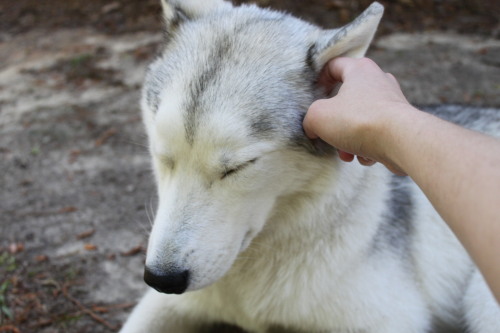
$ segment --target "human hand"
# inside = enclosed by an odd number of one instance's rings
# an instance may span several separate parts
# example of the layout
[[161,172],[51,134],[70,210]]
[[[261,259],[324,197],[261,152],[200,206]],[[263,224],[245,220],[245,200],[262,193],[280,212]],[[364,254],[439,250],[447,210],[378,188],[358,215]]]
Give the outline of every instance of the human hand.
[[330,93],[338,84],[342,83],[338,92],[334,97],[315,101],[310,107],[305,117],[303,125],[307,136],[311,138],[320,138],[338,149],[340,158],[350,163],[356,154],[360,163],[364,165],[372,165],[376,161],[382,163],[395,173],[404,174],[403,170],[392,161],[387,151],[387,140],[391,140],[391,126],[395,125],[395,120],[406,108],[411,107],[404,96],[396,79],[390,74],[383,72],[376,63],[369,59],[336,58],[327,64],[320,77],[319,83]]

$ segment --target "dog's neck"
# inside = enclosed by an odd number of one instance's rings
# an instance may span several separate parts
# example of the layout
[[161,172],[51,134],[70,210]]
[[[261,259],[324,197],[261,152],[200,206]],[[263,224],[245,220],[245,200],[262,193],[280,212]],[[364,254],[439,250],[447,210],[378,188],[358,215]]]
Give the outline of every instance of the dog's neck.
[[[317,192],[318,186],[310,186],[317,191],[304,190],[278,199],[272,214],[265,226],[266,232],[262,232],[255,238],[247,251],[253,256],[258,255],[266,256],[281,251],[300,251],[305,248],[311,249],[316,247],[329,248],[341,257],[346,248],[364,247],[376,231],[376,224],[371,222],[370,216],[366,216],[366,211],[371,213],[374,219],[382,207],[366,207],[366,202],[378,202],[378,200],[365,200],[368,196],[387,196],[387,188],[383,185],[389,174],[383,166],[379,165],[368,168],[353,163],[349,164],[341,163],[336,170],[328,170],[313,181],[321,181],[323,191]],[[355,232],[359,229],[359,238],[356,243],[344,244],[344,234]]]

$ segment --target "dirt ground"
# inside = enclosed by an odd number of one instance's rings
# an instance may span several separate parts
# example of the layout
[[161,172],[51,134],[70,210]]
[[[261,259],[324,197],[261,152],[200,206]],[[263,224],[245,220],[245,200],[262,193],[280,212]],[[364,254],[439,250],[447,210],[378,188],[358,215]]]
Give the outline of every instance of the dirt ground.
[[[0,3],[0,332],[61,332],[116,332],[145,288],[142,278],[142,268],[147,237],[156,202],[138,104],[144,69],[156,53],[162,40],[158,0],[129,1],[81,0],[18,0]],[[409,100],[417,104],[453,103],[500,106],[500,30],[498,1],[454,1],[400,0],[383,2],[387,9],[380,31],[369,54],[386,70],[396,76]],[[314,0],[310,1],[260,0],[259,5],[286,10],[326,27],[337,26],[350,20],[371,1]]]

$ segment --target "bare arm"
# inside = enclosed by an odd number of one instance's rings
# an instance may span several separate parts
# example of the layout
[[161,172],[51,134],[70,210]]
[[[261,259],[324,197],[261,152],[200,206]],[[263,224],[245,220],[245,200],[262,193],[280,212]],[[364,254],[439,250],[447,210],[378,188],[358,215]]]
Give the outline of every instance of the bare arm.
[[491,137],[459,127],[413,108],[406,100],[393,76],[385,73],[372,60],[339,58],[330,62],[322,78],[324,84],[344,83],[336,97],[315,102],[310,108],[304,121],[304,128],[309,137],[319,137],[341,150],[341,158],[348,161],[355,155],[362,156],[360,163],[367,165],[373,164],[369,160],[381,162],[394,172],[409,175],[419,186],[462,243],[478,266],[496,297],[500,302],[500,141]]

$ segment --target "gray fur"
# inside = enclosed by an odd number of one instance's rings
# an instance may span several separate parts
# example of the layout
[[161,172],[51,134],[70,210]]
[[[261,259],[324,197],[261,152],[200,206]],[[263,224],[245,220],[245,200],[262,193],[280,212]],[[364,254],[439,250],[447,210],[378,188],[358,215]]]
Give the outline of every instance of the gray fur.
[[436,105],[422,106],[421,109],[446,120],[467,128],[476,130],[487,131],[493,133],[500,128],[500,113],[499,109],[488,107],[481,107],[453,104],[448,104],[446,105]]
[[168,72],[165,67],[163,62],[156,62],[149,67],[146,74],[146,78],[143,86],[143,90],[146,97],[146,101],[148,106],[153,113],[156,113],[158,109],[160,101],[159,98],[161,91],[167,83],[169,77]]
[[407,177],[393,175],[391,179],[389,197],[387,201],[388,208],[384,222],[380,224],[379,229],[374,240],[374,245],[375,249],[391,249],[405,256],[409,256],[411,243],[411,234],[413,227],[413,223],[415,207],[412,191],[411,180]]
[[214,43],[215,47],[210,50],[209,59],[213,60],[204,67],[198,77],[197,75],[191,82],[189,89],[190,93],[184,107],[186,111],[185,116],[185,122],[186,138],[189,143],[193,143],[196,129],[199,124],[200,120],[199,120],[204,111],[208,109],[202,102],[209,103],[212,101],[203,101],[203,96],[205,92],[209,87],[218,85],[218,79],[224,62],[228,62],[230,57],[230,49],[232,44],[228,35],[222,35],[216,43]]

